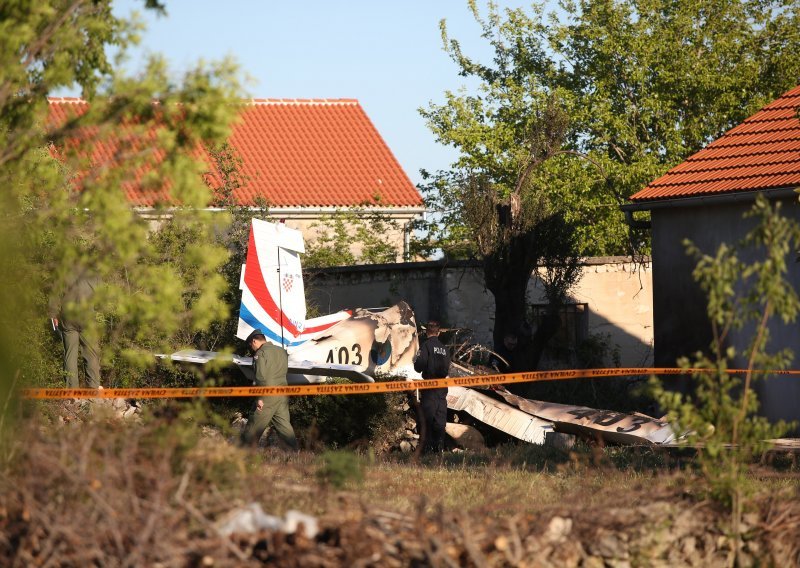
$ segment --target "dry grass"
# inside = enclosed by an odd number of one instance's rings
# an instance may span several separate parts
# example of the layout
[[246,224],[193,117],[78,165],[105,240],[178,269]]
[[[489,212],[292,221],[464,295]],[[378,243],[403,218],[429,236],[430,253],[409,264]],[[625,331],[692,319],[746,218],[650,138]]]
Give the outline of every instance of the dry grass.
[[[206,435],[194,416],[177,413],[136,425],[107,420],[56,427],[33,419],[17,431],[16,442],[19,458],[0,475],[0,559],[8,566],[133,566],[256,565],[263,561],[285,566],[366,565],[514,565],[524,550],[538,550],[541,535],[554,515],[574,519],[574,538],[591,540],[598,524],[633,532],[642,519],[624,511],[647,511],[654,502],[664,505],[667,517],[694,506],[715,535],[724,533],[718,526],[725,517],[703,499],[699,479],[686,471],[664,468],[660,457],[585,449],[570,456],[524,446],[505,447],[480,454],[447,455],[415,461],[409,456],[359,457],[364,466],[363,483],[350,482],[340,490],[318,480],[321,456],[307,451],[290,455],[274,449],[246,451],[228,443],[224,435]],[[292,508],[318,517],[325,531],[315,542],[284,535],[251,535],[232,540],[218,536],[213,522],[234,508],[256,501],[269,513],[280,516]],[[761,506],[763,532],[786,544],[782,557],[793,558],[795,542],[800,542],[800,507],[794,506],[800,485],[795,472],[757,471],[766,497]]]

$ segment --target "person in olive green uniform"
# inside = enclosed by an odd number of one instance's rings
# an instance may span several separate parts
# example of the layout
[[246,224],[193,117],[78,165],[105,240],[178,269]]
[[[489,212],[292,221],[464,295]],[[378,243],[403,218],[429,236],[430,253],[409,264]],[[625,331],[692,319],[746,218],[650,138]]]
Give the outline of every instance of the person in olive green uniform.
[[99,344],[88,324],[89,318],[94,316],[94,311],[88,309],[87,305],[94,294],[98,282],[84,273],[76,275],[72,281],[67,283],[64,294],[51,300],[50,305],[50,316],[54,326],[60,330],[65,348],[64,363],[69,388],[79,388],[78,358],[80,353],[85,363],[86,379],[88,388],[99,388],[101,384],[99,352]]
[[[298,445],[290,419],[288,397],[259,397],[255,407],[241,436],[242,444],[253,445],[257,444],[263,433],[271,422],[279,436],[293,449],[297,451]],[[287,386],[288,354],[284,349],[267,342],[262,330],[256,329],[250,334],[246,340],[250,348],[254,352],[255,384],[259,386]]]

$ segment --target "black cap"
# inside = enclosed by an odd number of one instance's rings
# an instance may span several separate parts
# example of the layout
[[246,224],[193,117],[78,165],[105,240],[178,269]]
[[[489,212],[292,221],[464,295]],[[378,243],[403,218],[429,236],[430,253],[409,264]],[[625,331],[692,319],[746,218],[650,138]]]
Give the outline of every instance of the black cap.
[[245,341],[248,345],[253,339],[261,337],[262,339],[266,339],[265,338],[264,332],[257,328],[250,333]]

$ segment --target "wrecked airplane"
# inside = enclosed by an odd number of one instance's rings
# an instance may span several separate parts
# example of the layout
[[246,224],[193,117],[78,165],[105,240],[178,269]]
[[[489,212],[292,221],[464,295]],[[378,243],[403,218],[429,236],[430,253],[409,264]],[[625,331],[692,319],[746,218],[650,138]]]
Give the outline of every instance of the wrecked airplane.
[[[254,329],[261,329],[268,341],[285,348],[289,355],[289,371],[287,382],[291,385],[324,382],[329,377],[341,377],[356,382],[374,382],[374,377],[384,375],[416,379],[421,377],[413,368],[413,359],[419,346],[413,310],[404,302],[385,308],[344,310],[308,320],[300,255],[305,251],[302,233],[283,224],[252,219],[246,259],[240,278],[241,299],[237,337],[244,340]],[[174,361],[202,364],[215,360],[232,361],[250,380],[254,379],[253,361],[251,357],[187,349],[165,356]]]
[[[254,329],[262,329],[267,340],[284,347],[289,354],[288,384],[322,383],[329,377],[341,377],[356,382],[374,382],[375,377],[388,376],[419,380],[420,376],[413,368],[413,360],[419,346],[414,312],[407,303],[401,302],[388,308],[343,310],[329,315],[307,319],[305,295],[300,255],[305,251],[302,233],[283,224],[252,219],[246,261],[240,277],[241,299],[237,337],[244,340]],[[667,443],[675,440],[675,435],[666,423],[643,415],[622,413],[530,400],[515,395],[504,389],[482,390],[462,387],[450,387],[447,399],[450,410],[465,412],[477,420],[525,442],[543,445],[548,433],[557,432],[579,435],[615,443]],[[251,357],[188,349],[171,354],[169,358],[174,361],[204,364],[215,359],[226,359],[236,364],[249,379],[255,378]],[[468,358],[476,350],[488,351],[485,347],[473,345],[465,350],[462,346],[453,351],[459,359]],[[474,372],[455,362],[451,376],[462,376]]]

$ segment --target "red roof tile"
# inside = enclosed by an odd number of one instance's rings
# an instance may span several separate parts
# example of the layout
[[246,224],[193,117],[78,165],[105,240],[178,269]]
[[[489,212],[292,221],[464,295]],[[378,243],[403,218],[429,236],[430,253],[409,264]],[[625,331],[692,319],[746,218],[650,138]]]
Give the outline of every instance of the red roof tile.
[[[229,140],[243,161],[242,173],[250,179],[234,196],[240,205],[254,205],[257,197],[264,197],[271,206],[292,207],[349,207],[363,204],[390,207],[423,207],[422,198],[358,102],[353,99],[254,99],[244,104]],[[78,99],[50,99],[51,117],[59,122],[67,119],[69,107],[82,112],[88,104]],[[141,206],[151,206],[160,195],[138,190],[134,182],[123,189],[131,203]],[[115,144],[107,142],[95,146],[91,160],[95,164],[112,159]],[[214,168],[207,153],[201,150],[200,155]]]
[[643,201],[793,187],[800,186],[800,120],[797,116],[797,109],[800,105],[800,85],[786,93],[685,161],[667,172],[631,197],[631,201]]

